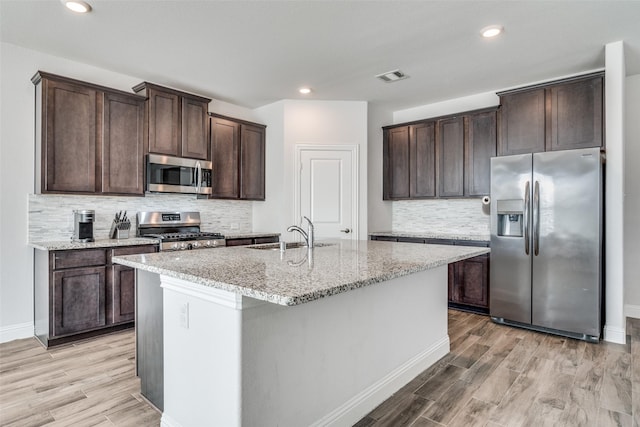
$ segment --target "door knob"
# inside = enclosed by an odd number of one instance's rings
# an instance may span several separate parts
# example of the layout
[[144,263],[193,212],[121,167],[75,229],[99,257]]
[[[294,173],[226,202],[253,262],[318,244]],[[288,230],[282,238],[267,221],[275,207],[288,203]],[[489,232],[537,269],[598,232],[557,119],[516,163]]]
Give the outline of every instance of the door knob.
[[347,233],[347,234],[351,232],[352,231],[348,228],[344,228],[346,229],[340,230],[340,232]]

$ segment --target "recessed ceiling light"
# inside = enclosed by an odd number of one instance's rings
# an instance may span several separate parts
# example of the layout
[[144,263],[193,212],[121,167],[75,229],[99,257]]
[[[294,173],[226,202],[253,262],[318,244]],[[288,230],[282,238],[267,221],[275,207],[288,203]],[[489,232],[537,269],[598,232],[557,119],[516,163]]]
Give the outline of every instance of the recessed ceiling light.
[[61,0],[62,3],[69,9],[75,12],[80,13],[86,13],[91,11],[92,9],[90,5],[86,2],[81,0]]
[[491,38],[496,36],[502,33],[504,29],[503,26],[499,25],[493,25],[485,27],[481,31],[481,35],[486,38]]
[[302,94],[310,94],[312,90],[310,90],[312,89],[307,87],[303,87],[299,89],[299,92]]
[[375,76],[377,78],[387,83],[394,82],[396,81],[405,79],[409,77],[403,72],[398,69],[395,70],[379,74]]

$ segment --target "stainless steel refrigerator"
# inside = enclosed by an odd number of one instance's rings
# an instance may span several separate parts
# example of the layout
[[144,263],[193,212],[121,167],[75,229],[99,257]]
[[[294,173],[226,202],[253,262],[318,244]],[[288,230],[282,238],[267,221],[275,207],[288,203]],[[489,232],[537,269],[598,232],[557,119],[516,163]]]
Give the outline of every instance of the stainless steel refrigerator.
[[599,148],[592,148],[497,157],[491,159],[491,217],[490,314],[494,322],[540,330],[590,341],[598,341],[602,330],[603,258],[603,158]]

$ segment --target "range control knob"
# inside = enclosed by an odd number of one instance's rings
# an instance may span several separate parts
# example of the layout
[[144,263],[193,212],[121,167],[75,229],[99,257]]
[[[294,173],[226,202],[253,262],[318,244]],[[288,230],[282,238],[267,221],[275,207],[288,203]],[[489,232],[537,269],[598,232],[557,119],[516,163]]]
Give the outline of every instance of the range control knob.
[[170,249],[176,250],[179,249],[179,244],[177,243],[173,243],[170,247]]
[[201,244],[198,242],[193,242],[192,244],[192,248],[195,249],[199,248],[200,246],[201,248]]
[[184,250],[187,249],[187,244],[183,242],[179,245],[180,250]]

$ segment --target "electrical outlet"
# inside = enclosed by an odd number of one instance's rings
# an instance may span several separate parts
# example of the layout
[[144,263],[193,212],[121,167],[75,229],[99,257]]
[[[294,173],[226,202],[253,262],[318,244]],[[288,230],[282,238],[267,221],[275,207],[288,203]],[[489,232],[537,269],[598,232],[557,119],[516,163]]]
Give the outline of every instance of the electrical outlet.
[[189,303],[185,303],[181,305],[180,310],[180,325],[182,328],[189,329]]

